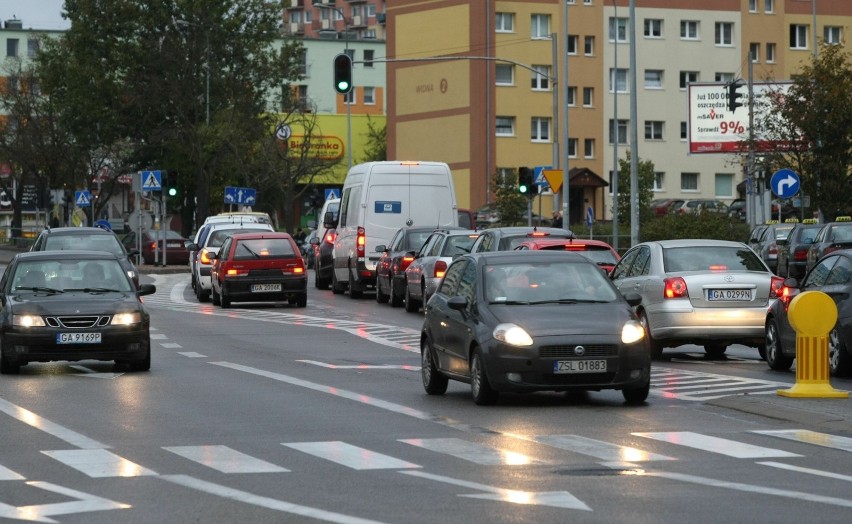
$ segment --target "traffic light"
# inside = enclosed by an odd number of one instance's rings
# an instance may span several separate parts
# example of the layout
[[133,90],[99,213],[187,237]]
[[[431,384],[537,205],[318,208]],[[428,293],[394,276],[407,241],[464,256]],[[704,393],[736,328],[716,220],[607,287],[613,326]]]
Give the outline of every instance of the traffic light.
[[334,80],[334,87],[337,92],[343,94],[349,93],[352,88],[352,59],[346,53],[342,53],[335,56],[333,64]]
[[533,172],[531,168],[527,167],[518,167],[518,188],[520,193],[525,194],[530,194],[532,189],[533,181]]
[[165,198],[166,196],[171,197],[175,197],[178,195],[177,178],[174,174],[170,174],[166,171],[162,171],[161,175],[161,179],[162,197]]
[[742,107],[743,103],[738,100],[744,96],[744,94],[738,91],[740,87],[744,86],[744,84],[736,80],[727,86],[728,93],[727,102],[727,107],[729,111],[734,112],[737,107]]

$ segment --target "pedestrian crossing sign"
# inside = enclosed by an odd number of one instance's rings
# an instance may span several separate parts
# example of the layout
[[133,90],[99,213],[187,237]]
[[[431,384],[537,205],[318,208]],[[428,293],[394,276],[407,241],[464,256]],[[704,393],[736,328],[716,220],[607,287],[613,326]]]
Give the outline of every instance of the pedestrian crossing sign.
[[324,190],[325,196],[325,200],[334,199],[339,199],[340,197],[339,190],[335,188],[328,188]]
[[141,176],[142,184],[141,189],[144,191],[162,191],[161,171],[157,170],[155,171],[142,171]]
[[75,191],[75,207],[89,207],[91,204],[91,193],[87,190],[83,190],[79,191]]

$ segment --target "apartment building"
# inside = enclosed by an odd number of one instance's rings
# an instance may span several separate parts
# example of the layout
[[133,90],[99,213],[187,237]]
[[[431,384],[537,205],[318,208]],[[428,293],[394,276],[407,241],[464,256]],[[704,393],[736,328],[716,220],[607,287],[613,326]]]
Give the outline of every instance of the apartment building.
[[[852,20],[852,3],[845,0],[721,0],[710,2],[663,0],[635,0],[635,42],[630,42],[630,0],[387,0],[388,57],[418,60],[388,63],[388,154],[392,157],[418,157],[446,161],[453,167],[460,205],[477,207],[491,200],[489,187],[492,176],[523,166],[560,166],[568,156],[570,222],[580,222],[589,206],[598,220],[611,220],[613,169],[615,158],[625,158],[635,124],[638,158],[653,161],[657,174],[654,187],[656,197],[735,199],[742,194],[744,176],[741,159],[731,154],[690,154],[688,148],[688,88],[690,82],[724,82],[747,77],[751,60],[754,81],[789,80],[824,42],[848,46],[846,39]],[[635,73],[636,122],[630,122],[631,79]],[[636,53],[635,71],[630,70],[631,45]],[[554,110],[554,85],[561,100]],[[545,207],[554,205],[553,198],[545,197]],[[556,34],[557,52],[549,35]],[[567,140],[562,128],[567,117]],[[553,160],[558,145],[559,163]],[[567,61],[567,83],[563,81]]]

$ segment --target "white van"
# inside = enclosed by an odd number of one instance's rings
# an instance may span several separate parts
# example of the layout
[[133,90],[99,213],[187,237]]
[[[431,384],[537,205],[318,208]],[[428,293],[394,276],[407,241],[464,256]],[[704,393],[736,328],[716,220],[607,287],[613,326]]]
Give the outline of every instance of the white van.
[[440,228],[458,225],[457,203],[451,171],[446,163],[419,161],[384,161],[359,164],[351,167],[343,185],[336,237],[333,252],[332,292],[339,294],[349,289],[350,297],[359,298],[366,289],[376,289],[376,265],[382,254],[376,251],[376,246],[389,244],[396,231],[403,227],[420,226],[432,226]]

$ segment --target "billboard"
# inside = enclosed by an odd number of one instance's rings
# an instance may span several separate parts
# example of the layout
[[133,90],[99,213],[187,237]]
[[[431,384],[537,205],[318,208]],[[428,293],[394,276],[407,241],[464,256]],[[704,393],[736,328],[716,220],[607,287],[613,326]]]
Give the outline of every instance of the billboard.
[[[733,153],[742,151],[741,142],[749,139],[749,98],[746,84],[738,90],[744,94],[740,100],[742,106],[731,112],[728,108],[728,83],[690,83],[688,87],[689,119],[688,145],[690,154]],[[785,96],[793,82],[753,82],[753,91],[755,99],[754,108],[754,121],[759,122],[766,118],[770,96]],[[777,143],[762,136],[756,130],[755,137],[757,150],[789,149],[789,142]]]

